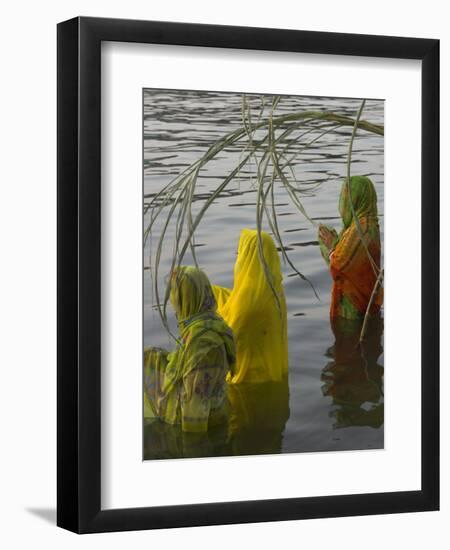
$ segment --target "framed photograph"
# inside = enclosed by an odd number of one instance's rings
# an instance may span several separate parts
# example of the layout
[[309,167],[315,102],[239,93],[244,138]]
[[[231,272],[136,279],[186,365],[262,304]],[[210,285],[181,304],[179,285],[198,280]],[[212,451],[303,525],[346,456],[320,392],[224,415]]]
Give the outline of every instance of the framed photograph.
[[80,533],[436,510],[439,506],[439,40],[81,17],[58,24],[58,526]]

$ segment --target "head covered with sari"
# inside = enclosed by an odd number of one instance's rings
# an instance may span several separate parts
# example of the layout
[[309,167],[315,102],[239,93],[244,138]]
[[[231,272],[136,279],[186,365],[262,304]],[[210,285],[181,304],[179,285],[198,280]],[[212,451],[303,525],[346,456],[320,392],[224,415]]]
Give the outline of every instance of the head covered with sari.
[[228,377],[229,383],[279,381],[287,374],[288,364],[287,329],[287,316],[280,261],[279,255],[273,240],[266,232],[262,231],[259,240],[257,230],[243,229],[240,237],[236,262],[234,268],[234,285],[232,290],[213,287],[218,302],[220,314],[231,328],[235,336],[237,352],[236,372]]
[[[343,228],[337,239],[329,256],[330,270],[333,280],[332,299],[330,313],[332,319],[339,317],[349,319],[362,318],[366,311],[379,273],[381,257],[381,246],[378,219],[376,190],[371,180],[365,176],[351,176],[349,183],[347,179],[343,182],[339,202],[339,210],[343,223]],[[371,307],[370,314],[375,315],[379,312],[382,301],[382,291],[379,291]]]
[[[365,176],[351,176],[349,185],[347,178],[342,185],[339,201],[339,210],[343,223],[344,229],[349,228],[353,220],[353,210],[358,218],[364,218],[368,220],[373,224],[378,225],[377,194],[374,186],[371,180]],[[350,205],[353,204],[353,209]]]
[[145,385],[148,399],[153,406],[156,416],[171,424],[181,423],[184,431],[207,431],[211,413],[218,412],[224,404],[226,398],[225,378],[229,370],[233,368],[236,356],[233,333],[221,317],[216,314],[217,305],[209,279],[203,271],[193,266],[180,266],[172,274],[170,280],[170,299],[176,313],[180,330],[181,342],[174,352],[164,355],[160,350],[152,351],[144,365],[144,372],[149,377]]
[[217,308],[217,304],[214,295],[211,284],[206,274],[200,269],[193,266],[180,266],[172,272],[170,282],[170,301],[176,313],[179,324],[184,325],[188,324],[193,317],[203,314],[214,314]]

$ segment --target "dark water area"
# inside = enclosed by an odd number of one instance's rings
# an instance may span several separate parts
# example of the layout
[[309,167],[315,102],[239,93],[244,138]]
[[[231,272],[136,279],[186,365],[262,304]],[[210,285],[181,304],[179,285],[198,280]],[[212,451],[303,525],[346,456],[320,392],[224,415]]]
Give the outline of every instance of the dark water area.
[[[279,228],[288,254],[298,269],[310,279],[320,299],[316,297],[309,284],[301,280],[288,265],[283,265],[283,280],[288,310],[289,376],[285,383],[243,384],[229,387],[230,417],[228,425],[209,431],[206,435],[187,434],[156,419],[144,419],[144,459],[375,449],[384,447],[383,352],[383,319],[370,322],[364,347],[357,346],[360,327],[354,322],[331,326],[329,318],[331,278],[320,253],[317,238],[317,228],[296,209],[282,185],[274,189]],[[144,205],[165,185],[205,153],[214,142],[242,125],[241,95],[229,93],[144,90]],[[256,227],[255,165],[250,162],[213,202],[196,231],[196,257],[213,284],[231,288],[233,284],[233,268],[241,229]],[[290,165],[302,190],[301,201],[306,211],[316,224],[322,222],[341,230],[337,199],[345,173],[351,127],[342,127],[324,135],[307,148],[301,150],[300,141],[291,145],[290,154],[296,154]],[[152,286],[152,265],[166,215],[162,214],[158,220],[144,249],[144,345],[173,349],[174,345],[160,319]],[[368,175],[376,186],[381,236],[383,240],[384,178],[384,137],[359,130],[353,146],[352,175]],[[193,216],[197,214],[213,191],[242,159],[243,145],[234,144],[222,151],[201,170],[193,201]],[[354,118],[362,101],[353,99],[285,96],[281,98],[274,114],[279,115],[308,110],[327,110]],[[174,223],[170,223],[162,252],[159,279],[161,288],[170,269],[174,240]],[[384,123],[384,102],[367,99],[362,118],[374,123]],[[256,114],[260,99],[252,96],[250,100]],[[170,325],[176,333],[175,317],[169,312]],[[183,263],[192,264],[192,257],[188,253]],[[149,220],[149,212],[144,218],[144,228]]]

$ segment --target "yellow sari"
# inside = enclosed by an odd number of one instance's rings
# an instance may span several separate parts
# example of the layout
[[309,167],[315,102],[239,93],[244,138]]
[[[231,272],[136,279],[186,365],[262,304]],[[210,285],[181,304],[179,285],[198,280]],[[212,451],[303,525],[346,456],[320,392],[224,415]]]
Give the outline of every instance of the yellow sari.
[[[257,230],[243,229],[240,237],[237,260],[234,269],[234,286],[232,290],[216,286],[212,286],[218,306],[218,312],[232,330],[235,338],[237,356],[235,369],[227,374],[227,381],[232,384],[247,382],[259,382],[280,381],[287,376],[288,366],[287,313],[281,273],[280,259],[273,239],[265,232],[261,233],[263,254],[268,268],[268,273],[265,272],[259,252]],[[270,286],[267,277],[272,281]]]

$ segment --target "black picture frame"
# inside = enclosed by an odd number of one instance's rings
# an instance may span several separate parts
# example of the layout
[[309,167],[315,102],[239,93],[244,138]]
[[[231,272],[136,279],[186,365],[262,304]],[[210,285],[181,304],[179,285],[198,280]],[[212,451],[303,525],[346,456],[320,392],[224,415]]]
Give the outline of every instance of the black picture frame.
[[[80,533],[255,522],[439,510],[439,40],[194,24],[77,17],[58,25],[58,104],[57,109],[58,179],[58,257],[57,270],[58,288],[57,337],[58,341],[57,412],[57,524],[61,527]],[[101,208],[100,173],[101,160],[100,133],[101,124],[100,55],[102,41],[108,41],[229,48],[422,60],[422,172],[421,197],[422,201],[421,384],[421,491],[414,491],[231,502],[105,510],[101,510],[101,423],[100,406],[101,384],[100,351],[101,335],[101,254],[100,216]]]

